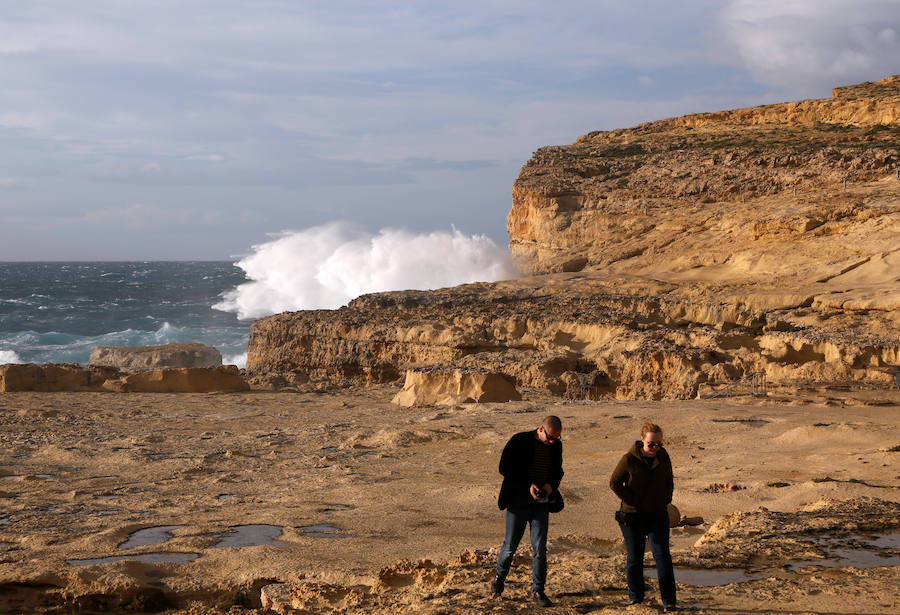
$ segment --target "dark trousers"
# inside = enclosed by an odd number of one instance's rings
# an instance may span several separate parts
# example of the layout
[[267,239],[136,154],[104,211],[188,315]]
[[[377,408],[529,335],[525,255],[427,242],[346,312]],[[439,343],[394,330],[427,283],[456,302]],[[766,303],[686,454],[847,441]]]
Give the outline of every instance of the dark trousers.
[[509,572],[513,557],[523,535],[526,524],[530,524],[530,539],[533,556],[532,569],[532,592],[543,591],[545,585],[547,570],[546,550],[549,520],[549,510],[547,504],[535,504],[524,508],[508,508],[506,512],[506,529],[504,542],[499,552],[496,573],[501,580],[505,580]]
[[622,534],[626,544],[626,572],[629,597],[632,601],[642,601],[644,597],[643,563],[646,541],[649,539],[651,549],[656,565],[661,598],[665,605],[676,605],[676,588],[672,561],[669,546],[669,522],[667,517],[661,517],[653,520],[636,520],[630,524],[619,523]]

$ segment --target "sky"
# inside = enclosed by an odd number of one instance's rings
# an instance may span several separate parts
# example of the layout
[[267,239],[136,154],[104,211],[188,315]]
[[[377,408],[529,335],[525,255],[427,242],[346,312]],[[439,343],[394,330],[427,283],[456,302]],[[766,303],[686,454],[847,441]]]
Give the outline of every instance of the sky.
[[0,260],[222,260],[238,258],[276,234],[332,223],[352,223],[369,232],[400,228],[417,234],[457,229],[505,244],[511,185],[523,165],[540,146],[572,143],[580,135],[683,114],[830,96],[832,87],[900,74],[900,2],[894,0],[683,0],[504,1],[174,0],[0,0]]

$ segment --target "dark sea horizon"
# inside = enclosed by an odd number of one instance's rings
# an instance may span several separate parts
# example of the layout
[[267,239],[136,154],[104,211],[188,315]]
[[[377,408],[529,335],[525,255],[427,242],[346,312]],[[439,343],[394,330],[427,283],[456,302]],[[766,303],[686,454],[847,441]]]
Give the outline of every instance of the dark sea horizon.
[[97,346],[154,345],[177,342],[199,342],[216,347],[222,354],[225,362],[244,366],[251,320],[238,320],[235,314],[214,309],[213,305],[221,301],[223,293],[246,281],[244,272],[230,261],[49,261],[45,262],[0,262],[0,363],[88,362],[90,351]]

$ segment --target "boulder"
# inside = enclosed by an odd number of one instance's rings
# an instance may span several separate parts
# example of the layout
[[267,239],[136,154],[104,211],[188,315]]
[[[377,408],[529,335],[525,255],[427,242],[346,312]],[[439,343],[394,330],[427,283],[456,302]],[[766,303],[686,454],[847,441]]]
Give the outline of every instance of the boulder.
[[521,400],[521,396],[516,389],[514,379],[504,374],[477,370],[449,369],[412,369],[407,371],[404,388],[393,398],[392,402],[404,407],[423,405],[449,405],[460,403],[504,402]]
[[9,364],[0,366],[0,392],[12,392],[33,391],[46,392],[69,391],[101,391],[106,380],[120,376],[119,370],[113,367],[100,366],[82,367],[76,363],[55,364],[51,363],[40,365],[29,363],[27,364]]
[[214,367],[222,365],[221,353],[214,347],[194,342],[176,343],[154,346],[143,346],[125,347],[107,346],[97,347],[92,350],[89,360],[90,365],[115,367],[130,371],[165,368],[185,368]]
[[103,385],[103,389],[115,392],[192,393],[211,392],[215,391],[226,392],[242,392],[251,389],[241,376],[239,369],[234,365],[212,367],[167,369],[144,371],[126,375],[117,379],[107,380]]

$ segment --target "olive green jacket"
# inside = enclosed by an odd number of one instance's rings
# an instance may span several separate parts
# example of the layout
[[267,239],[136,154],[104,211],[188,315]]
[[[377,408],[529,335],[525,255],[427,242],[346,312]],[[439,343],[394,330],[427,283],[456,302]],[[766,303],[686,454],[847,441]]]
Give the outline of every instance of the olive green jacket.
[[674,482],[671,461],[666,450],[661,447],[650,463],[641,455],[642,441],[637,441],[620,460],[610,478],[609,486],[622,501],[621,510],[627,513],[637,513],[643,518],[649,519],[667,515],[667,505],[673,500]]

